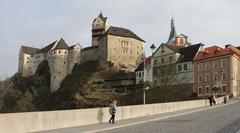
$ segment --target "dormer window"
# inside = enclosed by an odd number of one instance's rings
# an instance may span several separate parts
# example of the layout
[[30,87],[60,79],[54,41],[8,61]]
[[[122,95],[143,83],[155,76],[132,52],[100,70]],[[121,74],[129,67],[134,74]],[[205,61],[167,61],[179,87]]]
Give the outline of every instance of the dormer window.
[[207,55],[209,52],[207,51],[203,51],[203,56]]

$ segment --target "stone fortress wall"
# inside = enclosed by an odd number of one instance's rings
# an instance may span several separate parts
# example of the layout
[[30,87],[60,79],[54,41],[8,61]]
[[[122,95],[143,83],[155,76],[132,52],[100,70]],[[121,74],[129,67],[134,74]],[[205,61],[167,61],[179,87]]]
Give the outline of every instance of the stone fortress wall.
[[130,30],[118,27],[109,26],[107,17],[103,17],[102,13],[96,18],[95,18],[92,24],[92,46],[88,47],[82,49],[79,43],[70,47],[67,44],[63,39],[56,41],[41,49],[34,48],[23,46],[22,47],[19,54],[19,71],[24,77],[34,75],[39,65],[43,60],[47,60],[49,64],[51,76],[51,84],[50,82],[51,91],[53,92],[57,91],[60,87],[61,83],[66,76],[71,73],[74,66],[81,63],[88,61],[98,60],[102,63],[111,63],[115,66],[128,71],[134,71],[143,60],[144,52],[144,40],[143,40]]
[[[51,82],[50,86],[52,92],[56,91],[60,86],[60,84],[65,77],[72,72],[72,70],[75,64],[79,64],[80,62],[80,57],[81,45],[77,44],[67,49],[68,48],[53,49],[56,48],[60,43],[61,42],[66,42],[62,39],[58,40],[60,41],[55,41],[54,45],[47,50],[49,51],[43,51],[44,47],[43,49],[34,49],[37,50],[33,52],[34,48],[27,47],[22,47],[20,51],[19,58],[19,73],[20,73],[25,77],[34,75],[38,67],[43,60],[47,60],[49,64],[51,76]],[[51,44],[46,47],[45,48],[52,45]]]

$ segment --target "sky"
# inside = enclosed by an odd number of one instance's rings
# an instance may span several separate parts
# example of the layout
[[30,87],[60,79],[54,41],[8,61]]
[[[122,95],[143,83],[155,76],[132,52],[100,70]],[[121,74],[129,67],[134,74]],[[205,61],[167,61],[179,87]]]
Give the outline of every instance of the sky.
[[213,45],[218,45],[223,47],[227,44],[232,44],[236,46],[240,45],[239,40],[240,39],[239,32],[240,16],[239,18],[240,7],[240,0],[152,0],[0,0],[0,80],[12,75],[18,71],[18,56],[21,45],[33,47],[41,48],[62,37],[70,46],[79,43],[84,47],[91,45],[91,24],[94,18],[102,11],[103,15],[108,17],[110,25],[130,29],[146,41],[145,45],[146,55],[151,54],[150,45],[154,43],[157,46],[167,41],[170,30],[170,23],[171,17],[174,17],[177,34],[182,34],[187,35],[192,43],[204,43],[205,47]]

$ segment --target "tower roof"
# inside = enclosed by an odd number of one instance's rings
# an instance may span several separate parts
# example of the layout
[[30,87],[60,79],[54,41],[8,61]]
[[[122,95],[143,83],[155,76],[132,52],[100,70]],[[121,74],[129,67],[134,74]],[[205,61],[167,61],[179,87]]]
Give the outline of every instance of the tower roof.
[[171,29],[169,37],[167,43],[171,43],[175,41],[175,36],[176,38],[177,34],[175,27],[174,19],[172,16],[171,23]]
[[[105,24],[107,20],[107,17],[104,17],[102,13],[102,11],[98,16]],[[96,17],[93,22],[94,23],[96,19]]]
[[56,45],[52,50],[61,49],[69,49],[69,47],[63,39],[61,38]]

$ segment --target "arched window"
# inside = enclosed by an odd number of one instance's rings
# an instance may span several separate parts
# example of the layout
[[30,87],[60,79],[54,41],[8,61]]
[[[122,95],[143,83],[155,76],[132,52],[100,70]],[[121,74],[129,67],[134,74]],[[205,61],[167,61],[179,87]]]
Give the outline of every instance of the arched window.
[[180,39],[180,44],[184,44],[184,40],[182,39]]

